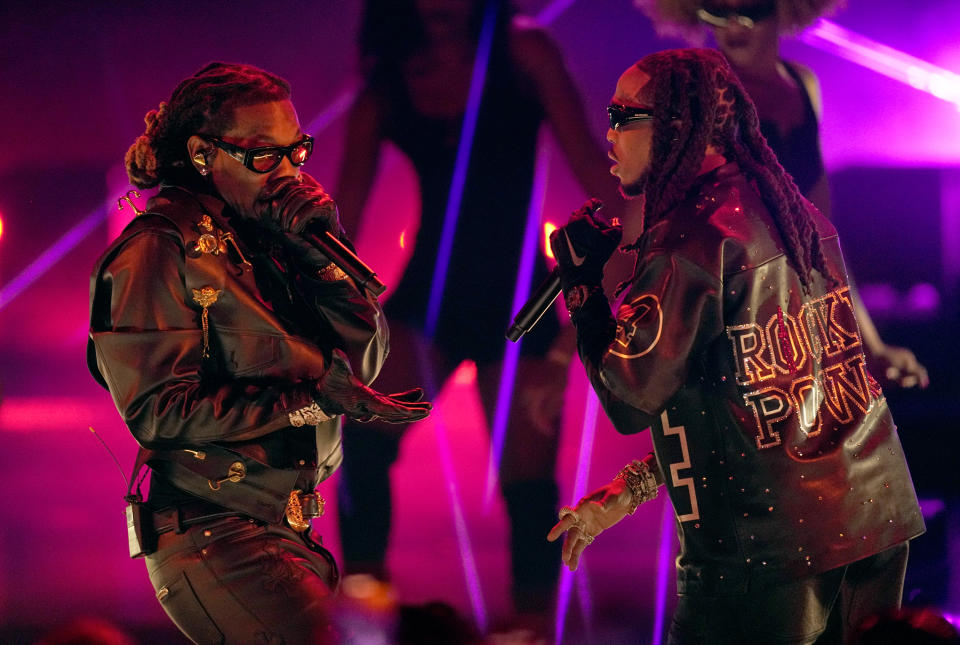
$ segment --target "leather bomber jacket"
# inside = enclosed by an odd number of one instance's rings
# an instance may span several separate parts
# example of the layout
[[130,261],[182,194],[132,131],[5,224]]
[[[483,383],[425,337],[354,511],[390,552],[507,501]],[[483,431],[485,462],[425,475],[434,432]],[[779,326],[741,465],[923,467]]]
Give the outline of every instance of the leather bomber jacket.
[[833,283],[814,270],[809,294],[788,262],[777,226],[752,183],[731,162],[700,178],[684,201],[642,235],[636,275],[613,321],[603,293],[593,291],[575,317],[583,363],[607,413],[620,433],[634,433],[650,427],[656,455],[676,514],[681,545],[677,566],[679,593],[742,594],[748,587],[815,574],[861,559],[922,533],[924,525],[904,456],[885,398],[867,369],[836,232],[820,213],[814,216]]
[[[343,349],[359,379],[368,384],[376,377],[388,350],[388,331],[377,299],[329,271],[306,270],[263,243],[256,230],[237,232],[246,224],[217,197],[165,186],[97,261],[91,279],[91,318],[88,365],[95,378],[110,392],[123,419],[140,446],[150,451],[147,462],[154,471],[154,488],[180,490],[266,521],[279,521],[292,488],[308,491],[338,468],[342,458],[339,418],[324,415],[313,400],[314,386],[325,370],[332,348]],[[216,491],[213,482],[226,477],[237,460],[244,464],[245,477],[223,482]]]

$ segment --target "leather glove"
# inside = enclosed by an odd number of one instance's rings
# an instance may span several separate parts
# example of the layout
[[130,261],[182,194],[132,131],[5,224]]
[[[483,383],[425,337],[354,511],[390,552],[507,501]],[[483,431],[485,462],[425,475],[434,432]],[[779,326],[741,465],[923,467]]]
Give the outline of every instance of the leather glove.
[[572,214],[567,224],[553,232],[550,237],[550,243],[559,268],[562,289],[565,295],[573,286],[584,285],[589,286],[601,284],[604,266],[619,244],[622,237],[622,228],[619,224],[611,225],[598,218],[595,214],[603,205],[597,198],[591,198]]
[[254,207],[254,214],[266,223],[283,233],[302,234],[309,224],[314,233],[319,235],[328,230],[338,237],[341,232],[336,204],[319,183],[306,173],[300,173],[299,178],[288,176],[270,180],[256,200]]
[[303,233],[309,225],[312,234],[319,235],[329,229],[335,236],[342,237],[337,208],[334,202],[321,186],[309,174],[301,173],[299,178],[285,177],[269,181],[255,203],[254,212],[258,219],[256,223],[278,239],[297,261],[305,263],[308,267],[317,268],[328,266],[330,261]]
[[365,422],[377,419],[391,423],[408,423],[426,418],[432,408],[432,403],[421,401],[424,391],[419,388],[396,394],[384,394],[367,387],[354,376],[347,357],[341,350],[335,349],[332,353],[331,364],[317,384],[316,402],[325,413],[333,415],[341,414],[358,421]]

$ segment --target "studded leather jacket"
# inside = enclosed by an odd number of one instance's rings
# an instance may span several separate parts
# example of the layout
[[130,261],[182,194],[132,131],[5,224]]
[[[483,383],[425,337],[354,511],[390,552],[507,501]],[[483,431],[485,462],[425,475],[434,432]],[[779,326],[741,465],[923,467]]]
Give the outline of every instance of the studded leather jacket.
[[789,263],[776,225],[754,187],[732,163],[700,178],[686,200],[642,235],[636,275],[613,321],[605,298],[594,290],[575,317],[583,362],[605,409],[620,432],[633,433],[650,427],[655,451],[675,511],[682,548],[677,563],[679,593],[738,594],[750,586],[816,574],[868,556],[922,533],[925,529],[895,426],[879,386],[868,373],[836,232],[818,212],[816,224],[833,283],[814,271],[808,293]]
[[166,186],[97,261],[91,280],[91,318],[88,365],[95,378],[110,391],[117,408],[154,470],[150,502],[161,496],[193,495],[266,521],[280,521],[292,489],[308,492],[335,470],[342,459],[339,418],[327,417],[314,401],[315,384],[326,368],[332,348],[340,348],[348,355],[356,375],[365,383],[373,381],[387,353],[388,332],[376,297],[360,291],[341,272],[300,264],[256,225],[237,216],[216,196]]

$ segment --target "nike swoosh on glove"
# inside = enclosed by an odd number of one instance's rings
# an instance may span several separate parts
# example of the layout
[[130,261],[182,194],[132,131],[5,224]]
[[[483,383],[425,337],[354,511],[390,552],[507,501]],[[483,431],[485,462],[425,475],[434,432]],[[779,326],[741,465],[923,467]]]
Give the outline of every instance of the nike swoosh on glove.
[[551,248],[558,264],[562,288],[565,294],[573,287],[579,285],[599,285],[602,281],[604,265],[617,248],[622,238],[622,226],[608,224],[595,215],[603,205],[597,198],[591,198],[572,214],[567,224],[553,232],[550,237]]

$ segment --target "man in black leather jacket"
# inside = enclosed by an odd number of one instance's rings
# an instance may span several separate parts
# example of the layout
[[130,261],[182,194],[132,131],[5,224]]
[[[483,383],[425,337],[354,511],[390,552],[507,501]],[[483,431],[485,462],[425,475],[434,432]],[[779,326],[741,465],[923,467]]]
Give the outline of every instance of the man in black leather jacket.
[[644,198],[644,233],[628,247],[638,254],[635,274],[622,286],[627,292],[614,318],[600,285],[603,263],[620,242],[621,230],[602,221],[586,206],[552,237],[566,303],[577,331],[581,359],[606,411],[620,433],[651,430],[655,453],[631,463],[610,483],[563,510],[550,540],[567,531],[563,559],[572,569],[595,536],[656,495],[659,484],[665,484],[676,514],[681,550],[677,563],[678,605],[670,632],[670,643],[838,643],[865,616],[900,604],[908,541],[925,529],[896,430],[879,386],[868,373],[836,232],[827,220],[801,196],[760,136],[755,109],[721,55],[711,50],[675,50],[647,56],[621,76],[609,111],[612,170],[626,196]]
[[[326,610],[339,578],[333,557],[310,536],[310,519],[322,513],[323,499],[314,489],[341,464],[340,416],[406,422],[426,417],[431,405],[419,401],[420,391],[385,396],[369,388],[388,352],[388,333],[377,298],[359,287],[308,241],[308,234],[342,236],[335,205],[319,185],[299,169],[312,153],[312,138],[301,133],[286,81],[247,65],[212,63],[181,83],[168,101],[146,115],[147,130],[127,152],[127,169],[134,186],[162,188],[98,261],[92,276],[89,366],[96,379],[109,390],[120,413],[141,447],[128,494],[131,556],[145,556],[150,577],[165,610],[185,634],[198,643],[276,643],[327,642],[334,639]],[[141,498],[138,475],[144,463],[152,470],[149,501]]]

